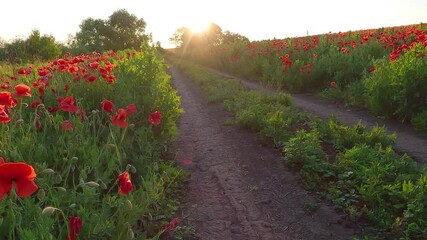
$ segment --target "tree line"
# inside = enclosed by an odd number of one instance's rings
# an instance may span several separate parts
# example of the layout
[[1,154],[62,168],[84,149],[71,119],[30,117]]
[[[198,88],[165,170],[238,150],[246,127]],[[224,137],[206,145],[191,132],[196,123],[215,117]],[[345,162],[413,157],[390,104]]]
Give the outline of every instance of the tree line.
[[[97,52],[114,51],[132,48],[138,51],[142,42],[152,42],[152,35],[146,33],[146,23],[143,19],[138,17],[124,9],[121,9],[116,11],[106,19],[100,19],[88,18],[83,20],[79,26],[79,30],[75,35],[71,35],[66,43],[57,43],[52,35],[41,35],[40,30],[33,30],[27,39],[15,39],[9,42],[0,40],[0,61],[8,61],[14,63],[32,62],[37,60],[46,61],[56,58],[66,52],[76,55],[83,53]],[[249,41],[246,37],[227,31],[223,32],[218,25],[211,23],[209,27],[202,33],[193,33],[188,27],[181,27],[174,33],[170,39],[171,43],[175,44],[178,48],[195,49],[214,46],[225,43],[243,40],[244,41]],[[156,42],[156,47],[161,48],[160,42]]]

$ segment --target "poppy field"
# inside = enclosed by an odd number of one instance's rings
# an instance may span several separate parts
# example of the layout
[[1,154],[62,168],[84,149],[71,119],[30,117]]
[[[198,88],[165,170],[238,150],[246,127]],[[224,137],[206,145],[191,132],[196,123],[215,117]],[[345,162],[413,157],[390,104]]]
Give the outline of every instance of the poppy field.
[[425,70],[427,66],[427,25],[421,24],[414,25],[324,34],[302,37],[257,41],[253,42],[239,41],[214,46],[210,49],[197,49],[191,52],[187,50],[189,56],[210,66],[294,93],[301,92],[309,92],[344,102],[349,105],[361,106],[367,108],[376,115],[392,118],[411,123],[420,130],[427,130],[427,80],[427,74]]
[[164,62],[157,57],[155,49],[146,45],[139,51],[127,51],[85,54],[72,56],[68,53],[52,62],[28,64],[24,66],[4,64],[0,67],[0,239],[146,239],[150,238],[157,239],[176,225],[177,218],[170,222],[171,216],[177,205],[173,199],[167,197],[183,178],[183,172],[163,159],[167,144],[176,134],[176,121],[182,111],[179,107],[180,100],[171,86]]

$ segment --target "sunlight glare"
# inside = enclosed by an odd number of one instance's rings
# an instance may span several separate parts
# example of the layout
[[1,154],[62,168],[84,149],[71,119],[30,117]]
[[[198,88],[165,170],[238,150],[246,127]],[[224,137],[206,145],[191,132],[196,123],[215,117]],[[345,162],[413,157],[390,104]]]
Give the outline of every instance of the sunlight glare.
[[197,33],[201,33],[205,31],[209,26],[210,25],[210,21],[198,19],[196,19],[188,23],[186,27],[188,27],[192,32]]

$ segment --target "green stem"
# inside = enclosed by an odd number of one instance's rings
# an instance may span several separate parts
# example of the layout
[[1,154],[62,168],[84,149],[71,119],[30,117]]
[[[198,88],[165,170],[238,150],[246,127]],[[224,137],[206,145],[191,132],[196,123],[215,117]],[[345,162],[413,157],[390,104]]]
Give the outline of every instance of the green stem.
[[16,239],[15,232],[16,225],[16,221],[15,214],[13,208],[12,194],[14,194],[14,191],[11,191],[8,197],[9,212],[10,218],[10,226],[9,239],[12,240]]
[[122,143],[124,139],[126,132],[128,128],[129,127],[126,127],[123,132],[122,135],[119,145],[121,146]]

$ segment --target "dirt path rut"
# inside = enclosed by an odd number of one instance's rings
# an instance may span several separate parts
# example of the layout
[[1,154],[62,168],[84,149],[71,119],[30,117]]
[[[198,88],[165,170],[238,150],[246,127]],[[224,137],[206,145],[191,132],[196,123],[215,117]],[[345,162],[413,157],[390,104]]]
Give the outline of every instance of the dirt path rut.
[[250,240],[263,239],[267,240],[304,239],[335,239],[350,239],[355,235],[359,234],[360,230],[346,221],[344,213],[339,213],[331,206],[319,200],[311,193],[303,189],[298,182],[295,174],[283,165],[280,151],[262,146],[254,134],[234,126],[228,126],[224,124],[225,120],[230,117],[222,106],[206,103],[197,87],[173,66],[170,69],[175,87],[181,97],[181,106],[184,112],[178,124],[180,135],[172,147],[172,151],[176,152],[176,161],[192,160],[191,164],[183,166],[190,174],[182,211],[187,220],[195,227],[197,233],[195,239],[208,240]]

